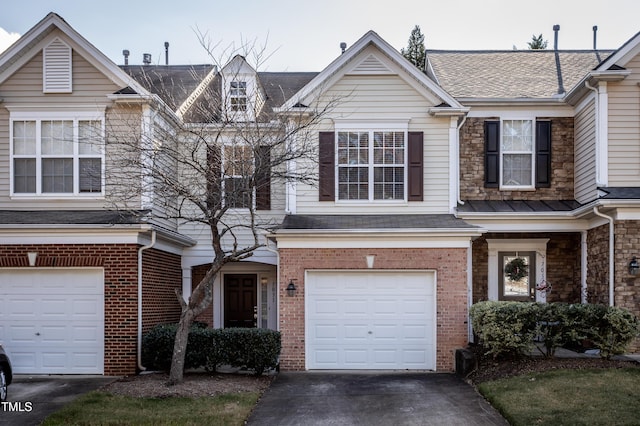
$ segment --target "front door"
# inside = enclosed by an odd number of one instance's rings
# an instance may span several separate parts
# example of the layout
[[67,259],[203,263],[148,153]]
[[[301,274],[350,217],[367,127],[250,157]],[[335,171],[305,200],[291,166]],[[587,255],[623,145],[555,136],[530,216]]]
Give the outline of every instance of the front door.
[[535,272],[535,260],[536,254],[534,250],[530,252],[499,252],[499,278],[499,300],[524,301],[536,301],[535,288],[536,279]]
[[237,327],[243,327],[248,328],[257,326],[257,275],[253,274],[226,274],[224,277],[224,328]]

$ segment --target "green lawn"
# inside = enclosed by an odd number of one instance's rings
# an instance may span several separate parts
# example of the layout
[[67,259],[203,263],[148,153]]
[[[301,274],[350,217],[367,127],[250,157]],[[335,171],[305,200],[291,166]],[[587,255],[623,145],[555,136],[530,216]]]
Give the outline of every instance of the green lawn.
[[640,368],[622,368],[619,369],[561,370],[531,374],[482,383],[478,387],[480,391],[503,415],[512,425],[552,425],[556,426],[567,425],[640,425]]
[[59,425],[175,425],[243,425],[259,398],[259,393],[242,393],[226,394],[214,397],[194,398],[181,398],[177,397],[163,398],[136,398],[114,395],[96,391],[82,396],[59,411],[51,415],[42,424],[46,426]]

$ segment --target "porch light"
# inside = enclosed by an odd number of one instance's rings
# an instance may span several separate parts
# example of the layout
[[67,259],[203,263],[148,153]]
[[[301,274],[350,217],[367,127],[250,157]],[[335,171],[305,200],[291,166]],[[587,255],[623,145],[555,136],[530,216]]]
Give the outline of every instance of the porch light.
[[287,293],[288,296],[291,297],[295,296],[297,289],[292,279],[289,283],[286,289]]
[[635,256],[634,256],[631,261],[630,261],[628,266],[629,270],[629,273],[632,275],[637,275],[640,271],[640,265]]

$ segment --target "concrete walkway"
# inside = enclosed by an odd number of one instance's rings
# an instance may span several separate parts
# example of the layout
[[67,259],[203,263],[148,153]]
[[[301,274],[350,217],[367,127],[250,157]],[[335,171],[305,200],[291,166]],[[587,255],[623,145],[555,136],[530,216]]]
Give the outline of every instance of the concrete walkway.
[[468,384],[453,374],[427,372],[423,373],[333,372],[281,372],[258,403],[248,421],[248,425],[306,425],[370,425],[508,425],[505,419]]

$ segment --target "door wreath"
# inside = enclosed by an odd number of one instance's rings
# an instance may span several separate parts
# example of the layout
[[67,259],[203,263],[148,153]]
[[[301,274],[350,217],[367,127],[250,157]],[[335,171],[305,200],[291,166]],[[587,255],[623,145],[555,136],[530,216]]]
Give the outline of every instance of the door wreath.
[[507,277],[512,281],[519,281],[524,277],[528,276],[528,265],[526,264],[524,259],[520,257],[517,257],[512,260],[506,264],[504,270]]

